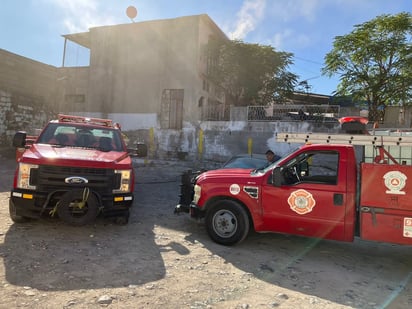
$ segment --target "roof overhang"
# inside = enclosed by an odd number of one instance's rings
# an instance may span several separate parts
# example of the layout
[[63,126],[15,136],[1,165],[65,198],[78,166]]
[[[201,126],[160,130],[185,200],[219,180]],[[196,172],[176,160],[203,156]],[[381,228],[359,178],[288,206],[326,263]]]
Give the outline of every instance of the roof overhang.
[[66,39],[76,43],[86,48],[90,49],[90,32],[83,32],[81,33],[61,35]]

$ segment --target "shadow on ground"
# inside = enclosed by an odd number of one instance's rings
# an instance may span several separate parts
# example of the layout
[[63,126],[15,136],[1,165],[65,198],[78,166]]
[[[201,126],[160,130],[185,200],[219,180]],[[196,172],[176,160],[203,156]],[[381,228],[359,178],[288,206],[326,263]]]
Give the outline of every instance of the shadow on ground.
[[214,254],[220,256],[227,262],[259,279],[271,284],[344,305],[350,304],[356,308],[412,308],[412,252],[411,247],[369,242],[357,239],[354,243],[346,243],[275,234],[261,234],[253,233],[242,243],[234,247],[226,247],[216,244],[209,240],[203,227],[192,226],[196,231],[185,239],[192,242],[199,241]]
[[100,222],[92,227],[71,227],[56,221],[51,221],[12,225],[5,237],[4,244],[0,246],[5,268],[6,280],[13,285],[28,286],[41,290],[53,290],[96,289],[106,287],[119,287],[143,284],[157,280],[163,277],[165,273],[165,268],[160,253],[159,248],[155,245],[153,233],[150,227],[142,227],[136,224],[126,226],[104,225]]

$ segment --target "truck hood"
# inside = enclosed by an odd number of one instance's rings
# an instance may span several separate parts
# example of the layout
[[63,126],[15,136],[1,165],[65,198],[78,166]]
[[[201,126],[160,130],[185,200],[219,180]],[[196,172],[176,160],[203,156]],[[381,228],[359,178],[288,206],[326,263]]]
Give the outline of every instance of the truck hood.
[[255,184],[259,183],[262,176],[262,174],[254,174],[252,169],[243,169],[238,168],[234,169],[223,169],[211,170],[203,173],[199,175],[197,179],[197,183],[200,183],[204,181],[211,182],[225,182],[227,181],[232,182],[236,179],[237,184],[238,183],[251,184]]
[[78,148],[66,146],[67,147],[58,147],[46,144],[34,144],[28,149],[27,149],[23,155],[21,160],[29,162],[33,160],[36,162],[32,162],[38,164],[40,163],[46,163],[42,161],[51,161],[55,164],[65,165],[75,163],[81,165],[89,165],[93,162],[102,164],[125,163],[124,160],[131,162],[131,160],[127,152],[122,152],[114,151],[104,152],[97,149]]

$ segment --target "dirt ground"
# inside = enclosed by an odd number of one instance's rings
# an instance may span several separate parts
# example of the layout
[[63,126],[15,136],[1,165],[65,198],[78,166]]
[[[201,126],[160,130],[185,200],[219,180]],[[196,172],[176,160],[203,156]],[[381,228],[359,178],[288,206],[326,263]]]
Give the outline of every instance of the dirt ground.
[[193,308],[240,308],[412,308],[412,248],[357,240],[353,243],[322,241],[285,235],[252,233],[243,243],[233,247],[226,247],[213,243],[208,237],[202,224],[190,220],[187,215],[174,215],[173,210],[178,201],[180,174],[191,166],[189,162],[169,162],[155,163],[150,166],[137,166],[136,199],[128,226],[117,226],[98,219],[94,225],[82,227],[71,227],[58,220],[42,220],[21,224],[12,224],[8,214],[8,201],[15,161],[3,157],[1,161],[0,192],[0,257],[3,262],[0,267],[0,308]]

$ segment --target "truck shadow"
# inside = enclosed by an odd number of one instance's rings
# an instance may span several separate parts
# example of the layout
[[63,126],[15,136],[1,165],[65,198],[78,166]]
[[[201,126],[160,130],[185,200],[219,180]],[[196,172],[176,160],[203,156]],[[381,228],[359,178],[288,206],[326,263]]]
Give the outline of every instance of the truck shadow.
[[[142,285],[164,278],[166,272],[162,252],[174,251],[180,255],[186,255],[190,252],[183,246],[173,241],[167,244],[160,245],[156,244],[155,226],[161,221],[168,221],[170,202],[170,193],[175,196],[178,186],[177,177],[162,185],[166,188],[159,191],[158,184],[163,182],[165,176],[155,172],[157,168],[147,168],[148,172],[140,177],[141,182],[136,186],[134,203],[128,225],[123,226],[115,225],[101,218],[97,219],[94,225],[76,227],[68,225],[57,219],[41,219],[22,224],[12,224],[4,235],[4,242],[0,246],[0,255],[3,259],[5,278],[8,283],[19,286],[28,286],[35,289],[49,291],[112,288],[134,285]],[[1,202],[3,211],[7,212],[8,199]],[[7,183],[12,183],[13,172],[7,175]],[[153,205],[156,205],[156,211],[153,211]]]
[[16,162],[15,159],[7,158],[9,157],[4,157],[0,155],[1,165],[2,171],[0,174],[0,193],[3,192],[10,192],[11,189],[13,185],[13,178],[16,166]]
[[399,308],[412,307],[412,254],[411,247],[369,242],[356,239],[354,243],[346,243],[275,234],[261,234],[253,233],[242,243],[234,247],[226,247],[216,244],[209,240],[204,230],[201,227],[203,235],[193,234],[187,237],[188,241],[199,241],[214,254],[219,255],[227,262],[247,273],[253,274],[254,277],[274,285],[344,305],[348,305],[357,308]]
[[142,228],[137,225],[120,226],[110,225],[105,226],[100,222],[93,226],[76,227],[68,226],[56,221],[38,222],[19,225],[13,224],[5,236],[4,244],[0,247],[4,263],[6,280],[11,284],[22,286],[27,286],[41,290],[63,290],[96,289],[107,287],[122,287],[132,285],[140,285],[160,279],[165,275],[165,267],[159,249],[154,242],[153,230],[146,226]]
[[[12,224],[4,236],[4,242],[0,247],[0,254],[3,259],[5,271],[5,277],[8,283],[20,286],[29,286],[36,289],[46,291],[92,289],[123,287],[133,285],[142,285],[162,279],[165,275],[165,267],[161,252],[173,250],[179,254],[184,255],[188,253],[185,248],[176,243],[172,242],[166,246],[156,245],[154,228],[159,218],[163,216],[161,208],[155,215],[152,210],[152,206],[156,199],[151,195],[146,193],[147,185],[138,185],[135,193],[137,197],[131,210],[131,214],[128,225],[121,226],[113,224],[102,218],[98,218],[94,225],[76,227],[68,225],[57,219],[42,219],[23,224]],[[161,205],[165,205],[163,196],[158,198],[162,201]]]

